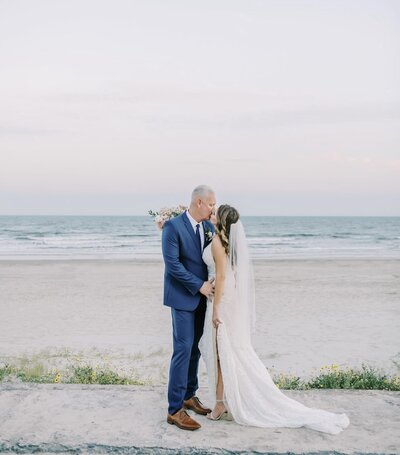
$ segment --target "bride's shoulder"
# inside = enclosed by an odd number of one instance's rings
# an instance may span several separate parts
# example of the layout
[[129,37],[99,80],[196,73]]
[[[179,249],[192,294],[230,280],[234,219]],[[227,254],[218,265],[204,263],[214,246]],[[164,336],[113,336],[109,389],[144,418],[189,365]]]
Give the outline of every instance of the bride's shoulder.
[[221,240],[218,234],[216,233],[215,233],[212,238],[212,242],[213,244],[217,243],[221,243]]
[[215,234],[213,237],[211,245],[213,250],[217,250],[215,251],[221,250],[223,249],[223,245],[221,240],[218,234]]
[[221,271],[222,270],[226,261],[226,252],[219,235],[215,235],[213,238],[212,242],[211,247],[212,254],[215,262],[218,267],[221,267]]

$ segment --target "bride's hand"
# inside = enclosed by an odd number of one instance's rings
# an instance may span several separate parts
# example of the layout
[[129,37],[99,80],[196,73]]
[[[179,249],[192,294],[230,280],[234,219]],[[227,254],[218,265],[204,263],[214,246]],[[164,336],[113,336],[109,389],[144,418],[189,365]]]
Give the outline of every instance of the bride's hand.
[[214,327],[217,328],[219,324],[223,323],[222,322],[220,318],[219,309],[214,308],[213,313],[212,322]]

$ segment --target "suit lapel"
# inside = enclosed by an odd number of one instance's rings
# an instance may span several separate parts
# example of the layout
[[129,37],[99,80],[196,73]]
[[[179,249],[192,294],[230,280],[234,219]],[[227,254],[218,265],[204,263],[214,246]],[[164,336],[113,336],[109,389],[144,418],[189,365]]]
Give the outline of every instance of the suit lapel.
[[207,230],[211,232],[212,232],[210,228],[208,227],[207,223],[203,221],[203,225],[204,239],[204,244],[203,251],[211,242],[207,237]]
[[198,245],[198,240],[197,240],[192,226],[190,222],[186,213],[185,211],[182,215],[183,220],[186,227],[193,240],[194,244],[196,247],[197,250],[199,248],[195,245]]

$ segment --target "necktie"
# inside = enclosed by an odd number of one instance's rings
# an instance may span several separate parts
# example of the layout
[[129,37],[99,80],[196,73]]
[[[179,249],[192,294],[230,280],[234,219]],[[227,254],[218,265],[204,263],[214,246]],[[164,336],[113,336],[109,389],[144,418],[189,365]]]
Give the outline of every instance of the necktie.
[[198,245],[199,250],[201,253],[201,241],[200,232],[199,228],[200,226],[198,223],[196,226],[196,237]]

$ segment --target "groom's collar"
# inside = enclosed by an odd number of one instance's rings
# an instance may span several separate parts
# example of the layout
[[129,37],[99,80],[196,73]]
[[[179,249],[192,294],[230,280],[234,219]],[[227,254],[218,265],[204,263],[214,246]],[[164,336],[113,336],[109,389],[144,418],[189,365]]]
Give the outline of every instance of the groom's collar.
[[202,225],[202,222],[198,222],[193,218],[189,212],[188,208],[186,211],[186,214],[194,230],[196,229],[196,225],[198,224]]

